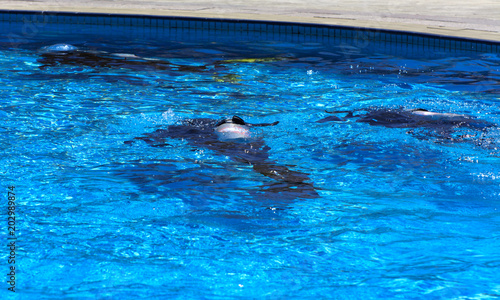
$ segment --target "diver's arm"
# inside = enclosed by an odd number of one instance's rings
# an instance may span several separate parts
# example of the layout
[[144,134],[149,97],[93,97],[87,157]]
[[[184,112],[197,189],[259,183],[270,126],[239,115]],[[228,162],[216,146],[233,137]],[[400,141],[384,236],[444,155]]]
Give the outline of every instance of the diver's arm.
[[144,135],[142,136],[133,138],[133,140],[125,141],[124,143],[129,145],[133,144],[136,140],[141,140],[145,142],[149,145],[153,147],[162,147],[169,146],[169,144],[165,143],[165,138],[169,138],[168,130],[160,129],[159,129],[155,131],[155,132],[142,134]]
[[280,121],[276,121],[272,123],[260,123],[256,124],[246,123],[246,125],[254,127],[258,127],[273,126],[277,125],[279,122]]

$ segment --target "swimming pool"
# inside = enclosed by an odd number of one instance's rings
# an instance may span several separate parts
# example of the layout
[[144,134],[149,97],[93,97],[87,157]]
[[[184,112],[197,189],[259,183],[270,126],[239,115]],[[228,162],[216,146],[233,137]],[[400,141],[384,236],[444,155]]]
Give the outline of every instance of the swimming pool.
[[[0,63],[2,98],[0,126],[4,154],[0,158],[4,195],[13,186],[16,199],[16,296],[21,299],[85,298],[135,299],[141,297],[211,299],[242,298],[296,299],[319,298],[499,298],[499,253],[499,129],[495,126],[483,129],[450,126],[389,128],[356,121],[347,111],[360,115],[372,108],[405,109],[421,108],[442,113],[466,114],[492,124],[500,124],[499,108],[500,58],[497,52],[480,52],[440,47],[338,38],[304,39],[286,35],[244,35],[233,32],[194,34],[187,28],[156,30],[116,25],[106,32],[101,25],[45,25],[30,33],[12,23],[2,23]],[[217,120],[236,115],[251,123],[279,123],[273,126],[251,128],[257,151],[250,163],[241,160],[248,141],[229,142],[222,147],[206,144],[203,139],[153,135],[198,117]],[[83,52],[70,56],[50,55],[40,49],[60,42],[75,45]],[[291,183],[268,174],[273,167],[304,179]],[[9,273],[8,249],[1,250],[2,272]],[[5,224],[0,231],[6,241],[10,232]],[[316,122],[330,116],[338,116],[339,121]],[[4,283],[1,294],[12,296]],[[7,219],[7,202],[2,207]]]

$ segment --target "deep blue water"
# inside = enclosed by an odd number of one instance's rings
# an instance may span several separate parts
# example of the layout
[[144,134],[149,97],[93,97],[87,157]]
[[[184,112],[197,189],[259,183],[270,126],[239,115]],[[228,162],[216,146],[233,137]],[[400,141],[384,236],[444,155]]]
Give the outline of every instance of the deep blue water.
[[[311,43],[237,37],[207,36],[197,39],[177,34],[156,36],[119,29],[112,34],[84,28],[77,34],[49,28],[31,35],[13,32],[12,25],[0,33],[0,128],[2,189],[5,196],[9,186],[16,186],[17,299],[135,299],[146,297],[153,299],[305,299],[312,298],[361,299],[495,299],[500,297],[500,131],[496,125],[484,130],[469,128],[390,128],[358,122],[339,112],[340,122],[316,123],[333,111],[363,112],[371,108],[422,109],[444,113],[466,114],[493,124],[500,124],[500,55],[432,49],[408,52],[385,44],[348,42]],[[218,151],[183,139],[167,138],[149,145],[140,137],[191,118],[217,119],[237,115],[252,123],[279,121],[279,125],[252,129],[269,161],[309,178],[303,185],[292,185],[259,173],[251,165],[232,159],[231,152]],[[63,59],[41,53],[41,47],[64,42],[80,47],[82,55]],[[8,274],[8,252],[4,246],[0,252],[2,274]],[[0,295],[12,297],[4,278]],[[0,232],[6,242],[9,232],[4,222]],[[7,218],[7,200],[2,201],[2,215]],[[135,54],[126,59],[117,53]]]

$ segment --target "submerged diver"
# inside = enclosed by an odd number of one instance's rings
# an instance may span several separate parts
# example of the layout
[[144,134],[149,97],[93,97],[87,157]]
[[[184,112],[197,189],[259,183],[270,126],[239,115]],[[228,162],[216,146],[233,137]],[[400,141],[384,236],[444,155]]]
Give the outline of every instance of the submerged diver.
[[329,113],[335,114],[348,113],[344,118],[332,115],[315,122],[319,123],[323,123],[331,121],[344,121],[350,118],[357,118],[356,122],[367,123],[374,126],[383,126],[389,128],[406,128],[408,133],[419,139],[426,140],[434,137],[436,142],[470,142],[484,148],[492,147],[494,143],[491,138],[485,138],[484,134],[492,127],[497,126],[490,122],[473,117],[465,114],[443,113],[434,112],[419,108],[417,109],[396,109],[374,108],[361,110],[363,113],[354,115],[354,111],[334,111]]
[[390,128],[424,128],[432,130],[438,133],[440,137],[449,138],[451,133],[458,128],[468,128],[479,131],[485,132],[489,127],[494,127],[493,123],[475,118],[471,116],[460,114],[434,112],[423,109],[413,109],[409,110],[397,109],[383,109],[377,108],[368,110],[365,114],[354,115],[354,111],[338,111],[328,112],[333,114],[348,113],[344,118],[340,118],[334,115],[315,121],[318,123],[323,123],[331,121],[343,121],[350,118],[359,118],[355,121],[365,123],[376,126],[382,126]]
[[200,72],[206,69],[204,66],[186,66],[173,64],[159,59],[142,57],[133,54],[123,53],[112,53],[101,51],[84,50],[69,44],[56,44],[40,48],[40,53],[41,58],[37,61],[43,65],[38,68],[43,69],[51,66],[66,65],[82,66],[108,68],[124,68],[134,70],[151,70],[149,69],[160,70],[189,71],[196,71]]
[[[318,196],[312,184],[305,182],[310,180],[307,174],[291,170],[269,158],[269,148],[261,138],[252,136],[251,127],[275,126],[278,122],[271,123],[253,124],[246,122],[238,116],[233,116],[232,118],[219,121],[207,118],[186,119],[181,121],[179,125],[172,125],[165,129],[159,129],[154,132],[145,134],[141,137],[136,137],[135,140],[142,140],[154,147],[161,147],[168,146],[165,139],[171,138],[176,139],[185,139],[192,147],[201,147],[209,149],[226,156],[237,162],[251,165],[254,171],[278,181],[262,191],[269,193],[272,192],[294,198],[313,198]],[[134,141],[127,141],[126,144],[130,144]]]

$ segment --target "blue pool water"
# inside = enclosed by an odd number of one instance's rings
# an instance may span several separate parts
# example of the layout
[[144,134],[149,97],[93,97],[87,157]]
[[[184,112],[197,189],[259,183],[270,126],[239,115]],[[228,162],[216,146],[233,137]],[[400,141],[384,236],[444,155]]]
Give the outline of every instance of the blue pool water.
[[[77,34],[49,29],[26,36],[9,28],[0,33],[1,146],[0,169],[4,196],[12,185],[16,192],[16,298],[21,299],[135,299],[146,297],[153,299],[306,299],[310,298],[361,299],[377,298],[440,299],[495,299],[500,297],[500,130],[496,127],[389,128],[356,121],[345,113],[336,113],[340,121],[316,123],[334,111],[351,111],[360,115],[372,108],[405,109],[421,108],[442,113],[466,114],[490,124],[500,124],[500,55],[433,48],[409,52],[400,47],[348,41],[306,42],[213,36],[197,40],[178,34],[171,36],[130,35],[123,27],[109,34],[83,30]],[[153,131],[174,128],[187,118],[217,119],[238,115],[250,123],[280,123],[275,126],[252,128],[266,167],[287,169],[306,181],[295,184],[276,179],[235,158],[248,141],[226,144],[224,150],[185,138],[147,139]],[[79,47],[83,53],[69,58],[45,54],[42,47],[63,42]],[[8,249],[0,250],[2,274],[8,274]],[[0,295],[12,297],[4,276]],[[5,221],[0,232],[6,242],[9,233]],[[4,199],[2,215],[7,219],[7,203]]]

